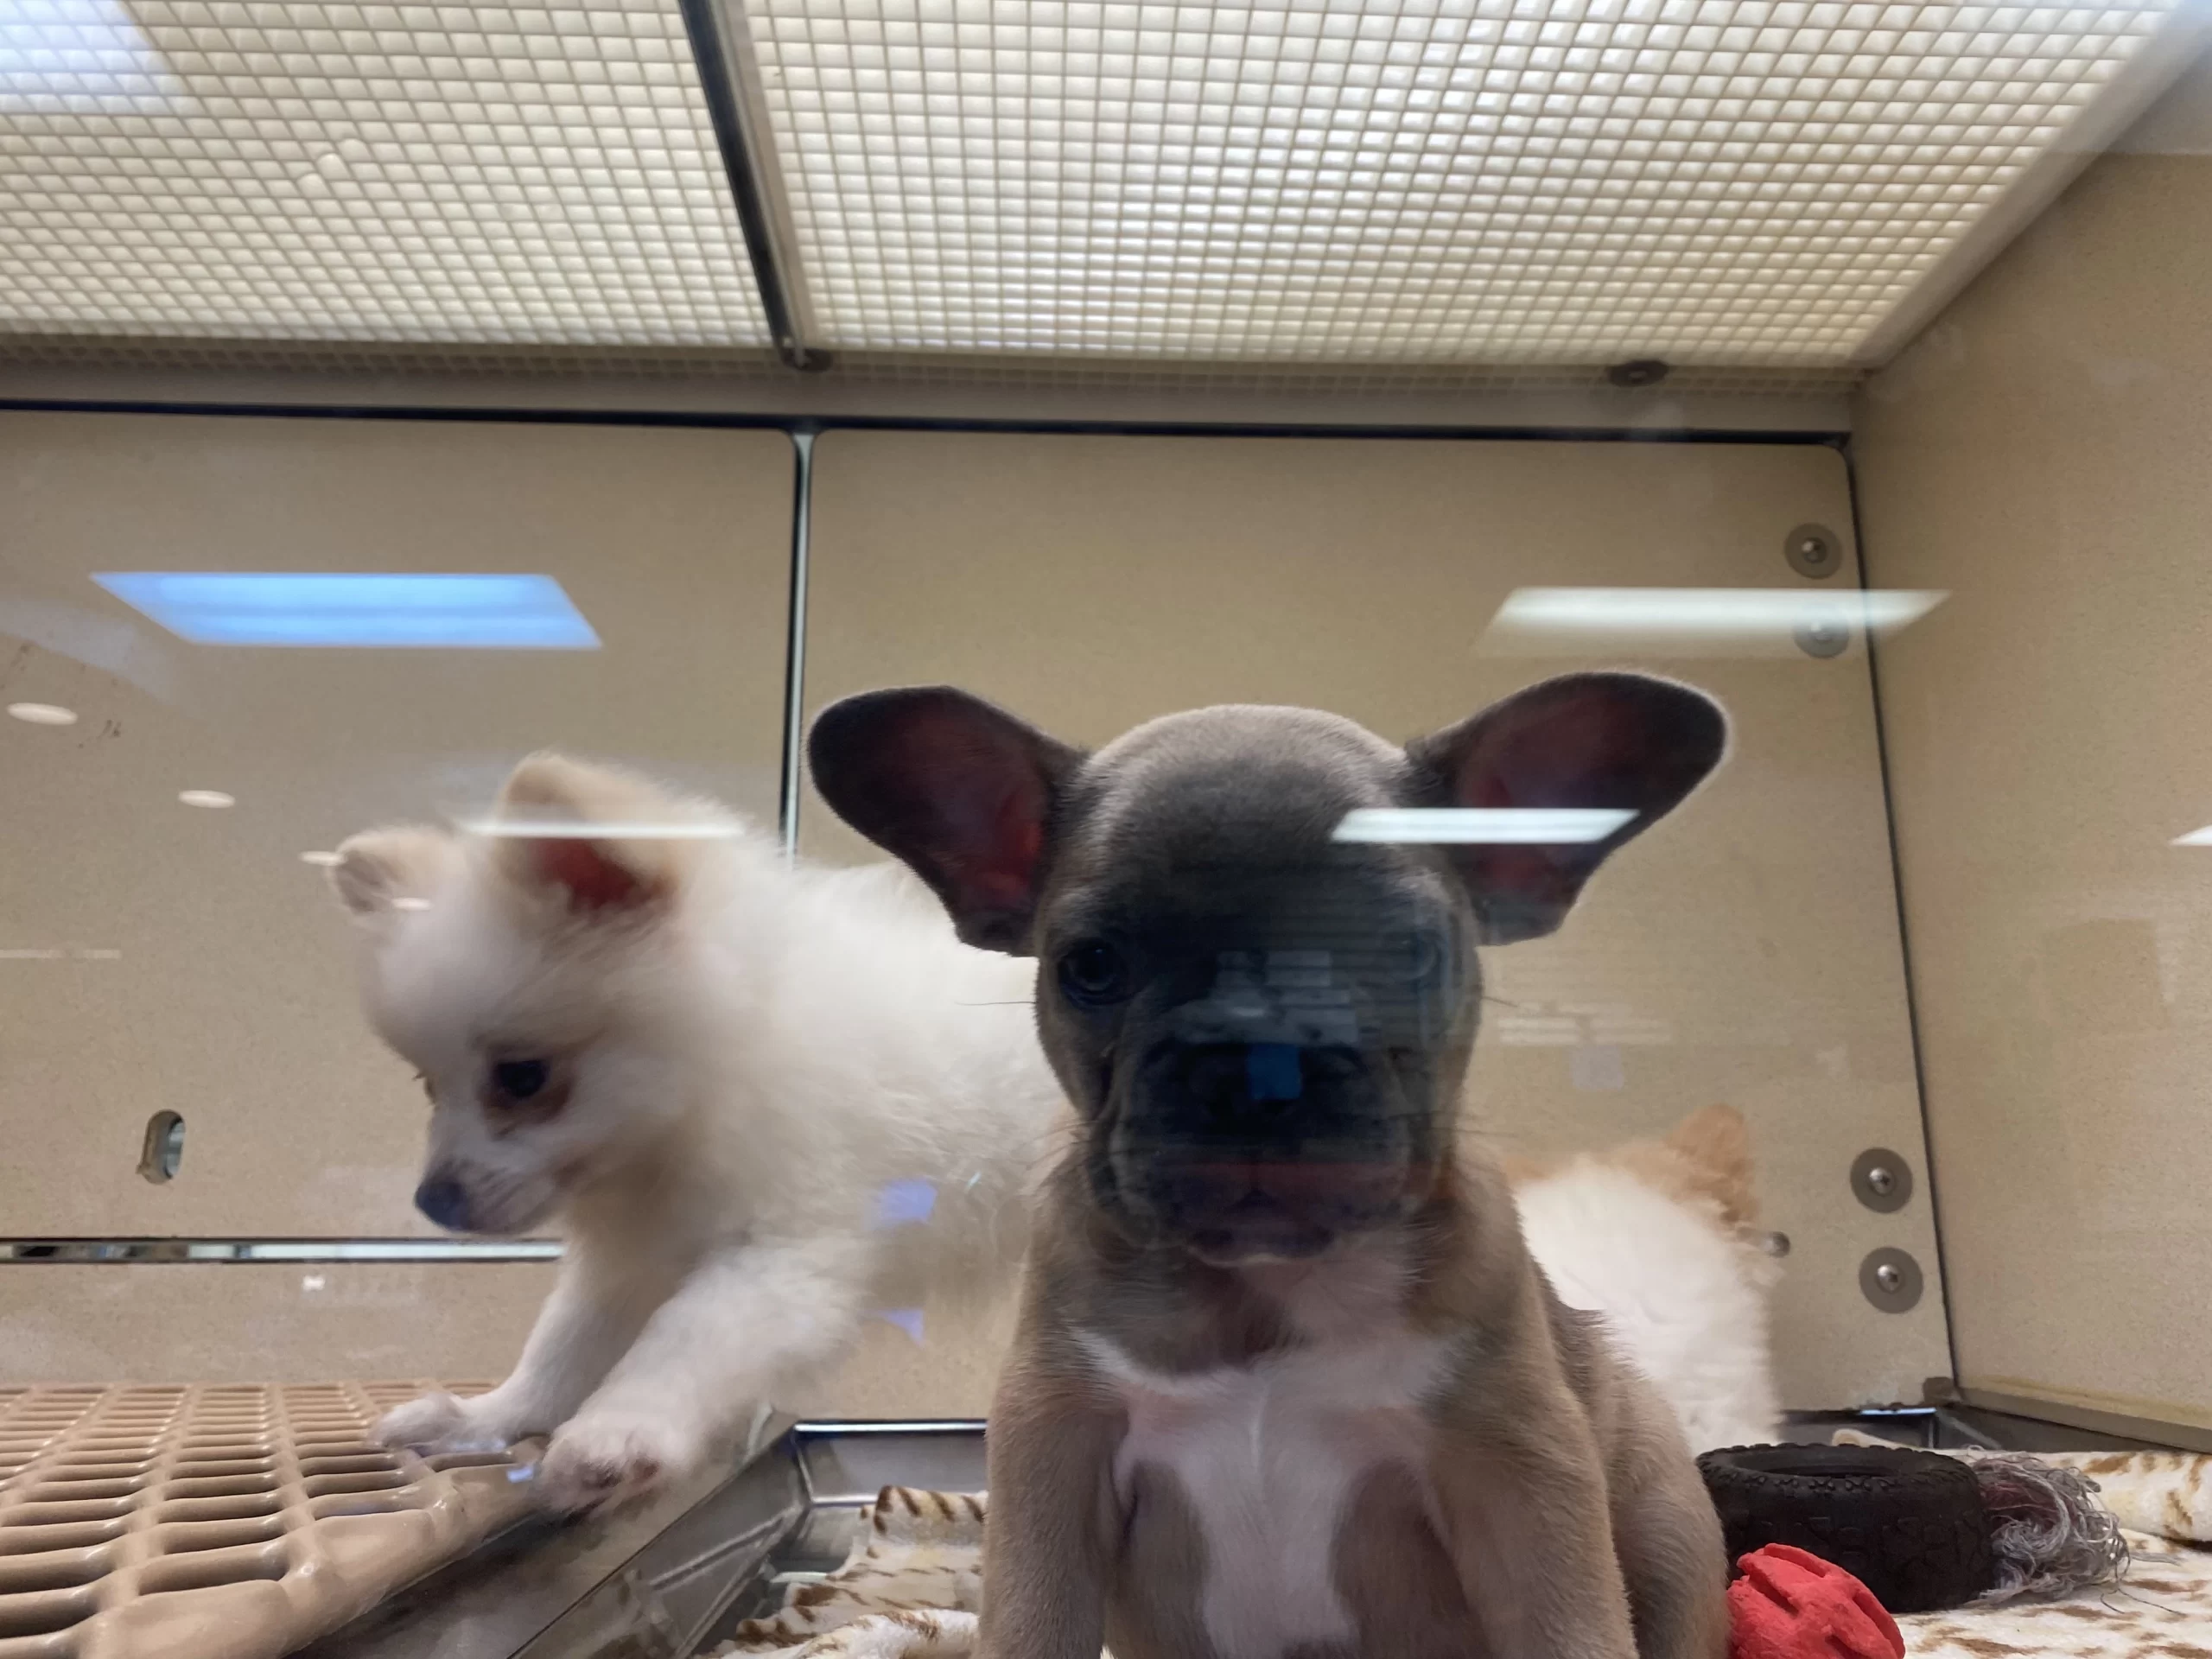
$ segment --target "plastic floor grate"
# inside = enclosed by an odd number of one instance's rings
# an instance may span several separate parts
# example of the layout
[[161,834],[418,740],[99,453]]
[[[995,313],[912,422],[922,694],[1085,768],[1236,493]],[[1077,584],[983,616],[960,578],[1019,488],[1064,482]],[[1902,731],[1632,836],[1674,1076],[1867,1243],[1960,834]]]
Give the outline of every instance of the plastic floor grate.
[[0,1659],[273,1659],[331,1630],[520,1516],[530,1504],[516,1458],[505,1452],[423,1456],[372,1444],[365,1430],[385,1410],[434,1385],[474,1393],[487,1385],[395,1382],[285,1385],[48,1387],[0,1390]]

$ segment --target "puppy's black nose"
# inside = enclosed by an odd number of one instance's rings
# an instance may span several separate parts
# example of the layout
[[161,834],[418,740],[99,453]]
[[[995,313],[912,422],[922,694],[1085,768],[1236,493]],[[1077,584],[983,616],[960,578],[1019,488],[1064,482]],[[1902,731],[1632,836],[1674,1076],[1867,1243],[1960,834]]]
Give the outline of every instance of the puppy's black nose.
[[1357,1052],[1348,1048],[1268,1043],[1192,1045],[1179,1049],[1169,1059],[1166,1081],[1183,1108],[1188,1127],[1211,1134],[1280,1134],[1292,1122],[1342,1108],[1344,1088],[1364,1076],[1365,1067]]
[[435,1224],[448,1230],[467,1231],[468,1212],[467,1194],[460,1182],[446,1176],[425,1179],[416,1191],[413,1200],[418,1210]]

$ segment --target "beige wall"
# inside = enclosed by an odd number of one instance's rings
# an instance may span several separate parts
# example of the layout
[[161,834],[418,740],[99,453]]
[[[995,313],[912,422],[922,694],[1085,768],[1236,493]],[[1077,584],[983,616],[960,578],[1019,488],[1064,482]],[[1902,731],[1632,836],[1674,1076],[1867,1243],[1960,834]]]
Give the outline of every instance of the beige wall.
[[[942,678],[972,687],[1073,740],[1097,742],[1156,713],[1223,700],[1312,702],[1410,737],[1573,661],[1501,658],[1477,650],[1486,624],[1511,588],[1529,584],[1803,587],[1782,556],[1786,532],[1807,520],[1850,529],[1842,461],[1823,447],[921,435],[834,431],[817,443],[805,690],[809,708],[868,685]],[[1474,1088],[1485,1125],[1525,1147],[1556,1150],[1659,1131],[1710,1101],[1732,1102],[1752,1120],[1773,1224],[1796,1241],[1778,1308],[1783,1374],[1794,1405],[1919,1398],[1923,1379],[1949,1370],[1925,1193],[1898,1216],[1876,1217],[1852,1199],[1847,1171],[1861,1148],[1883,1144],[1918,1160],[1920,1133],[1868,677],[1861,649],[1822,662],[1785,645],[1780,655],[1648,662],[1719,692],[1737,720],[1738,751],[1726,772],[1677,817],[1618,859],[1557,938],[1491,954],[1493,995]],[[1859,1294],[1858,1263],[1879,1244],[1908,1248],[1929,1270],[1929,1294],[1910,1315],[1878,1313]],[[815,801],[802,814],[803,845],[828,856],[858,856],[861,847]]]
[[[131,1380],[161,1382],[396,1378],[499,1379],[511,1368],[555,1269],[537,1263],[0,1266],[0,1384]],[[866,1327],[858,1353],[836,1373],[779,1405],[814,1417],[982,1416],[1004,1333],[997,1314],[990,1321],[958,1320],[952,1340],[926,1324],[918,1342],[907,1328],[879,1319]]]
[[1983,1389],[2175,1422],[2212,1426],[2212,849],[2168,844],[2212,819],[2212,751],[2202,715],[2212,686],[2212,73],[2201,67],[2057,203],[1865,392],[1856,416],[1866,562],[1879,582],[1949,589],[1941,611],[1880,653],[1899,842],[1961,1381]]

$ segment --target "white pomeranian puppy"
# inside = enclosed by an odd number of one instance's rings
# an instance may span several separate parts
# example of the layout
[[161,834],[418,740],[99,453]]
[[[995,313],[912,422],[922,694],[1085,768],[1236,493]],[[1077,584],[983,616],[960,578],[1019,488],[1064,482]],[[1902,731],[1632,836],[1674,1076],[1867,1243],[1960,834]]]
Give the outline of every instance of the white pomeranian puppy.
[[[1033,963],[960,944],[939,906],[902,865],[835,870],[786,861],[770,838],[715,808],[614,770],[543,754],[521,763],[480,833],[395,827],[349,838],[330,874],[365,937],[364,996],[373,1027],[419,1073],[434,1109],[417,1206],[443,1228],[512,1236],[560,1217],[567,1244],[556,1283],[509,1378],[472,1399],[434,1393],[395,1409],[374,1430],[385,1443],[467,1450],[550,1433],[537,1484],[545,1503],[570,1510],[628,1500],[689,1472],[850,1348],[870,1313],[939,1297],[988,1297],[1007,1285],[1027,1244],[1027,1198],[1063,1142],[1069,1112],[1033,1033]],[[1522,1185],[1531,1246],[1568,1301],[1606,1313],[1626,1353],[1654,1378],[1701,1446],[1724,1421],[1743,1439],[1772,1414],[1764,1303],[1771,1264],[1742,1251],[1691,1160],[1632,1147]]]
[[365,931],[365,1000],[374,1027],[418,1071],[434,1109],[418,1207],[442,1227],[512,1236],[561,1215],[567,1243],[557,1282],[510,1378],[482,1396],[431,1395],[395,1409],[376,1428],[385,1442],[455,1448],[551,1433],[537,1480],[544,1502],[570,1510],[629,1498],[696,1467],[764,1405],[844,1352],[870,1312],[950,1290],[986,1293],[1003,1283],[1026,1247],[1024,1183],[1046,1166],[1065,1105],[1032,1033],[1032,964],[959,944],[935,900],[900,867],[846,871],[794,866],[759,831],[628,774],[540,754],[512,773],[488,834],[388,828],[349,838],[330,874]]

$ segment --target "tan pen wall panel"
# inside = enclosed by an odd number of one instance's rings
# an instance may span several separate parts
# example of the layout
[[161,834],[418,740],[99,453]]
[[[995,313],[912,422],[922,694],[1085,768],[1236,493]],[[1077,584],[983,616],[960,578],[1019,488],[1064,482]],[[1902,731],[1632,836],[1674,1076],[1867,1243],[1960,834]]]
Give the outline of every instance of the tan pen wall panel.
[[[556,1273],[552,1262],[0,1265],[0,1389],[130,1380],[152,1383],[315,1382],[331,1376],[450,1375],[500,1380],[511,1370]],[[987,1414],[1010,1322],[1010,1299],[997,1298],[982,1310],[965,1304],[909,1311],[866,1322],[853,1351],[837,1367],[773,1404],[782,1410],[819,1417],[979,1418]]]
[[554,1275],[551,1262],[0,1265],[0,1386],[79,1384],[126,1379],[152,1383],[315,1382],[332,1376],[445,1375],[499,1380],[510,1371]]
[[[1841,459],[1824,447],[830,433],[817,446],[804,688],[808,709],[872,685],[948,680],[989,696],[1065,738],[1095,744],[1153,715],[1217,701],[1290,702],[1330,708],[1395,736],[1431,730],[1543,674],[1592,663],[1486,655],[1477,644],[1505,596],[1522,586],[1792,587],[1784,536],[1808,520],[1834,527],[1849,553],[1850,501]],[[1795,1241],[1777,1308],[1787,1396],[1796,1406],[1919,1397],[1923,1378],[1948,1370],[1926,1194],[1894,1217],[1861,1209],[1847,1184],[1853,1157],[1878,1144],[1919,1160],[1921,1138],[1872,701],[1863,648],[1839,655],[1649,660],[1721,696],[1738,724],[1735,758],[1703,794],[1610,866],[1556,938],[1490,954],[1492,995],[1474,1086],[1481,1124],[1516,1145],[1554,1150],[1661,1131],[1700,1106],[1725,1100],[1751,1119],[1772,1224]],[[1908,1249],[1927,1271],[1928,1294],[1910,1313],[1877,1313],[1857,1288],[1861,1258],[1883,1244]],[[805,849],[849,860],[868,852],[812,798],[801,818]]]
[[1895,772],[1899,859],[1919,996],[1928,1099],[1948,1254],[1962,1382],[1999,1393],[2164,1421],[2212,1426],[2212,1141],[2206,1132],[2212,1040],[2212,848],[2171,843],[2212,822],[2212,771],[2201,710],[2212,697],[2212,563],[2205,556],[2212,485],[2203,451],[2212,392],[2212,67],[2199,68],[2031,228],[1864,395],[1858,415],[1868,556],[1882,582],[1949,589],[1942,610],[1881,652],[1880,675]]
[[[406,1071],[366,1031],[355,1005],[348,929],[307,854],[376,822],[482,810],[510,764],[531,748],[553,746],[641,764],[773,818],[780,754],[792,459],[781,434],[492,423],[0,413],[0,703],[49,702],[78,715],[67,728],[0,721],[0,1229],[22,1235],[383,1235],[432,1231],[410,1207],[425,1112]],[[598,650],[270,649],[186,643],[107,594],[92,575],[128,570],[531,573],[555,576],[600,639]],[[151,1185],[135,1172],[149,1116],[168,1108],[187,1121],[181,1176]],[[227,810],[181,804],[182,790],[218,790],[236,798]]]

